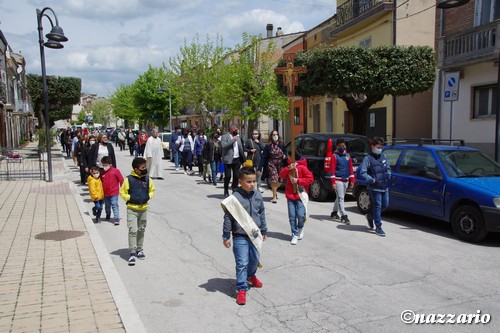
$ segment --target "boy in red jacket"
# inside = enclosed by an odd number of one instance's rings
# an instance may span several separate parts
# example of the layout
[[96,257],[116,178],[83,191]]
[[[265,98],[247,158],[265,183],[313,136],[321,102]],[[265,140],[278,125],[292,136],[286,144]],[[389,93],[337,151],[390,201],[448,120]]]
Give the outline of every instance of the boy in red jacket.
[[112,160],[110,156],[105,156],[100,160],[103,166],[101,174],[101,179],[103,184],[104,196],[105,211],[106,215],[106,220],[109,221],[111,216],[111,208],[113,211],[114,225],[120,225],[120,220],[118,200],[120,187],[123,183],[124,179],[120,171],[112,166]]
[[[305,207],[299,196],[299,192],[304,191],[309,192],[309,185],[313,183],[314,179],[313,175],[307,167],[307,159],[300,160],[300,156],[297,156],[298,162],[291,163],[289,158],[289,165],[281,170],[280,175],[280,179],[287,179],[285,190],[285,195],[287,199],[289,220],[292,236],[291,244],[295,245],[303,238],[304,234],[303,230],[305,219]],[[296,191],[293,189],[296,187]]]

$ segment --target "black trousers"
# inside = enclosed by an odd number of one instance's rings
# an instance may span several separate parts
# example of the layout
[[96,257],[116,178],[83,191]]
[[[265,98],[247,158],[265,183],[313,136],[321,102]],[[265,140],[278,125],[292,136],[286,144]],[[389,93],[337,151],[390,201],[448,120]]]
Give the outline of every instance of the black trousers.
[[231,188],[234,192],[234,189],[238,187],[239,171],[241,167],[241,163],[239,159],[233,159],[233,162],[230,164],[224,164],[224,193],[228,195],[229,189],[229,183],[231,179],[231,172],[232,174],[232,184]]

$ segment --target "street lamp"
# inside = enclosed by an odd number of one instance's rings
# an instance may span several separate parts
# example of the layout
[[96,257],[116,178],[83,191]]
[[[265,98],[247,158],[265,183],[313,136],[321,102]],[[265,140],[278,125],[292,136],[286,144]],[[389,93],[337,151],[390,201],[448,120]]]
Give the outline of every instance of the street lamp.
[[[42,81],[43,90],[44,108],[45,128],[46,134],[47,156],[48,178],[49,183],[53,181],[52,172],[51,146],[49,114],[48,109],[48,98],[44,50],[44,46],[49,48],[60,49],[64,47],[61,43],[69,40],[64,34],[62,28],[59,26],[57,17],[54,11],[50,7],[46,7],[41,10],[36,9],[39,40],[40,52],[41,59]],[[51,32],[46,35],[48,41],[44,42],[43,34],[42,19],[44,17],[48,18],[51,25]],[[55,25],[50,16],[49,16],[44,12],[49,11],[53,14],[55,21]]]
[[461,6],[469,2],[469,0],[439,0],[437,5],[436,6],[437,8],[444,9],[452,8]]
[[[170,89],[168,89],[169,95],[169,130],[171,134],[172,132],[172,115],[171,98],[171,94]],[[161,87],[159,87],[157,91],[158,94],[163,94],[166,90],[165,88]]]

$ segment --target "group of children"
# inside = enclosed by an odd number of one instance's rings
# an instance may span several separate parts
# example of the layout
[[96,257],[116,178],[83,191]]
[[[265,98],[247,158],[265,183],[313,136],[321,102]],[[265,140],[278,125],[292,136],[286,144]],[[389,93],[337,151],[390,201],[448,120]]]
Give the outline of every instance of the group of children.
[[[249,284],[256,288],[260,288],[264,285],[256,276],[260,256],[261,242],[266,240],[267,226],[263,201],[261,193],[256,190],[256,179],[255,170],[250,167],[244,167],[240,170],[239,179],[239,186],[230,197],[226,198],[222,204],[224,210],[223,239],[223,244],[227,249],[232,245],[236,266],[236,284],[237,292],[236,303],[243,306],[246,302],[246,296]],[[387,159],[381,151],[385,140],[377,137],[372,140],[371,153],[366,156],[360,166],[360,176],[366,181],[368,190],[372,199],[372,211],[366,216],[369,230],[375,228],[375,235],[386,236],[381,227],[381,213],[388,205],[388,185],[391,173]],[[301,160],[298,155],[298,162],[289,161],[288,167],[282,169],[279,177],[286,180],[285,195],[287,199],[289,220],[292,237],[291,244],[296,245],[304,236],[304,225],[307,215],[306,211],[308,187],[314,180],[312,173],[307,169],[307,160]],[[336,150],[332,160],[331,172],[332,176],[332,184],[337,196],[331,216],[346,224],[350,224],[344,205],[344,197],[348,187],[354,185],[354,171],[351,158],[346,151],[346,141],[340,138],[336,143]],[[238,203],[233,206],[233,210],[229,209],[231,200],[236,199]],[[341,217],[337,216],[340,210]]]
[[130,256],[128,262],[129,266],[134,266],[136,262],[136,258],[144,259],[145,255],[143,250],[144,238],[144,234],[147,223],[147,217],[148,201],[153,197],[155,189],[153,182],[147,174],[146,160],[143,158],[135,158],[132,162],[132,169],[131,174],[124,179],[120,171],[116,168],[112,166],[112,162],[110,156],[106,156],[101,159],[102,168],[95,166],[89,170],[88,184],[90,197],[94,204],[92,211],[95,218],[95,223],[100,223],[104,204],[106,219],[109,221],[111,217],[111,211],[113,211],[114,225],[120,225],[120,220],[118,200],[118,196],[121,196],[125,201],[127,205],[127,214],[128,240]]
[[[267,228],[264,203],[262,195],[256,188],[256,173],[254,167],[242,167],[239,173],[239,187],[221,203],[224,209],[223,244],[226,248],[233,247],[236,269],[237,304],[244,305],[249,284],[258,289],[264,285],[256,276],[262,242],[266,240]],[[124,179],[119,170],[113,167],[109,157],[103,157],[101,161],[103,168],[93,167],[87,180],[91,199],[94,203],[93,213],[96,217],[95,222],[100,223],[103,203],[105,207],[106,220],[110,220],[111,210],[113,210],[115,226],[120,224],[118,201],[118,194],[124,199],[127,205],[128,242],[130,255],[128,263],[132,267],[136,262],[136,258],[144,259],[145,255],[143,250],[144,234],[147,223],[148,201],[153,198],[155,187],[147,173],[146,160],[138,157],[133,160],[131,174]],[[307,165],[307,161],[297,156],[298,162],[289,159],[288,166],[281,170],[279,178],[286,179],[285,195],[287,199],[289,221],[292,235],[291,245],[296,245],[304,236],[304,224],[307,216],[306,211],[308,187],[315,180]],[[376,225],[376,235],[386,236],[381,227],[380,213],[388,206],[388,193],[387,189],[390,170],[387,159],[382,153],[383,139],[375,137],[372,142],[372,152],[362,161],[360,174],[367,182],[369,191],[372,198],[372,212],[367,215],[368,225],[371,230]],[[332,162],[332,185],[337,194],[332,216],[347,224],[350,223],[344,208],[344,198],[347,188],[354,183],[354,172],[351,159],[346,150],[346,142],[340,138],[336,144],[336,150]],[[342,216],[338,217],[338,210]]]

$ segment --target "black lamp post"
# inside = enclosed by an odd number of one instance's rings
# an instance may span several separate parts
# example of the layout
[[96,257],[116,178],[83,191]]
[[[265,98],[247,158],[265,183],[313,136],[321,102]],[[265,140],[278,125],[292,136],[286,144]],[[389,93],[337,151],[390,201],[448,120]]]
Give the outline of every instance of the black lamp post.
[[[56,49],[60,49],[64,47],[61,43],[69,40],[64,34],[62,28],[59,26],[57,17],[54,11],[50,7],[46,7],[41,10],[36,9],[40,51],[41,61],[42,79],[44,106],[45,129],[46,133],[47,157],[48,179],[49,182],[53,182],[52,171],[51,146],[50,125],[48,107],[48,98],[46,74],[45,62],[44,47]],[[45,43],[43,36],[42,18],[47,17],[51,25],[51,32],[46,35],[47,39]],[[45,11],[50,11],[54,17],[55,21],[55,26],[51,17],[46,14]]]

